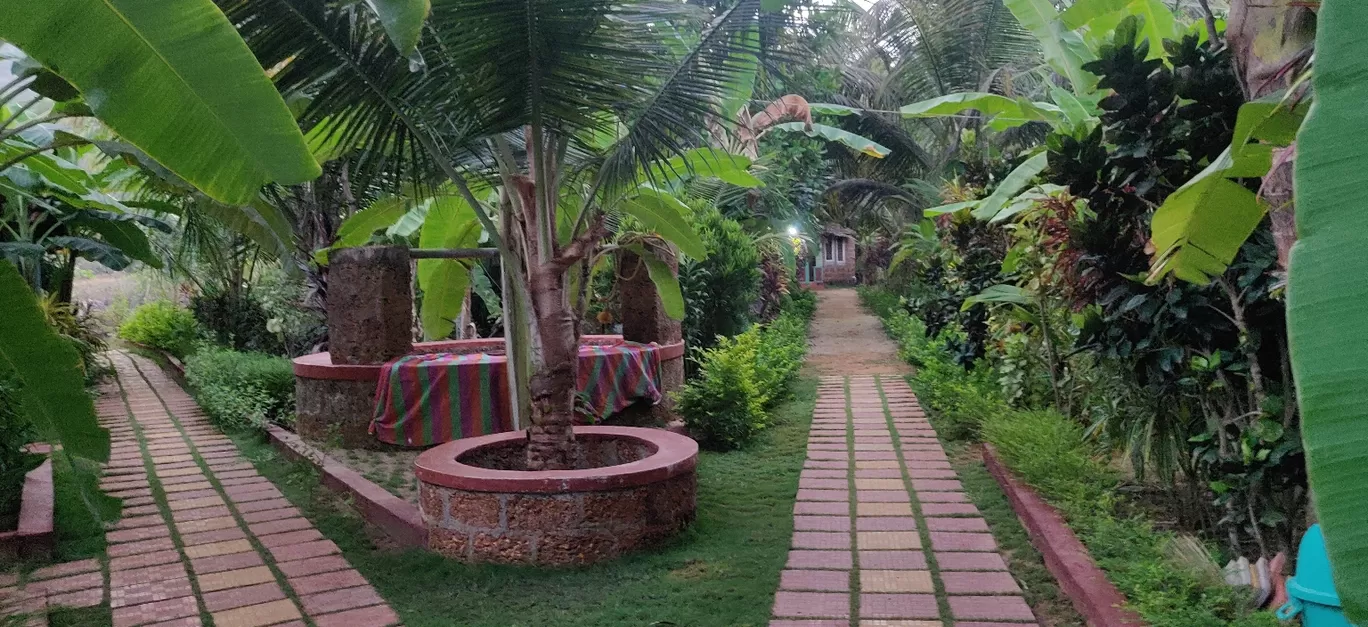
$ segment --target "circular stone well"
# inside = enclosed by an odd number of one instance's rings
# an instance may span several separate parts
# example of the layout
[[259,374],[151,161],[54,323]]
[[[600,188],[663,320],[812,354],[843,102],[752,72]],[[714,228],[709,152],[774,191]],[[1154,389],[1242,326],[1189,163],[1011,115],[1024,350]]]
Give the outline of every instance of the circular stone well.
[[695,519],[697,444],[688,437],[658,429],[598,426],[575,427],[574,431],[582,456],[572,471],[522,471],[526,434],[520,431],[455,441],[427,450],[414,462],[420,485],[420,511],[429,532],[429,549],[464,562],[518,563],[544,565],[572,565],[599,562],[656,544],[687,527]]

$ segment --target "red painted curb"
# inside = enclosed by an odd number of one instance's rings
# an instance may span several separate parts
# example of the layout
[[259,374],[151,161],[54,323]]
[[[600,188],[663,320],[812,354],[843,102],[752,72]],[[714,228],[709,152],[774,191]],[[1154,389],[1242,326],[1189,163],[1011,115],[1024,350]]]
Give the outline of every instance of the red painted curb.
[[1086,548],[1068,526],[1057,510],[1048,504],[1030,488],[1014,477],[1009,469],[998,459],[992,446],[985,444],[982,453],[986,467],[1005,493],[1037,550],[1041,553],[1046,565],[1076,609],[1091,626],[1110,627],[1147,625],[1138,614],[1124,608],[1126,599],[1093,560]]
[[55,544],[55,500],[52,463],[50,458],[26,474],[22,490],[20,511],[16,529],[0,533],[0,555],[19,556],[32,559],[51,559]]
[[461,463],[460,458],[478,449],[519,441],[527,437],[525,430],[457,440],[440,445],[422,453],[414,463],[419,481],[455,489],[482,492],[546,493],[606,491],[657,483],[693,471],[697,463],[698,443],[686,436],[659,429],[604,426],[582,426],[574,428],[575,438],[582,440],[605,439],[633,440],[648,446],[653,452],[648,456],[632,463],[580,470],[518,471],[488,469]]
[[351,495],[354,499],[353,505],[365,520],[378,526],[403,547],[426,547],[428,533],[417,506],[396,496],[366,479],[360,474],[328,457],[322,452],[304,442],[295,434],[275,425],[267,425],[267,431],[273,445],[283,454],[295,460],[308,461],[320,470],[323,485],[333,490]]

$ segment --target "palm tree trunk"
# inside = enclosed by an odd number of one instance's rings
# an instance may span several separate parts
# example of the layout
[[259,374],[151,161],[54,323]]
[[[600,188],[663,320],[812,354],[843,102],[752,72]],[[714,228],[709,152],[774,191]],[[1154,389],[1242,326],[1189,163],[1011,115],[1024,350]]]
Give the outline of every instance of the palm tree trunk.
[[572,425],[578,362],[578,326],[569,305],[564,272],[542,267],[531,270],[532,302],[539,342],[533,360],[539,367],[534,368],[530,378],[531,406],[531,424],[528,431],[527,463],[530,470],[570,469],[576,456]]

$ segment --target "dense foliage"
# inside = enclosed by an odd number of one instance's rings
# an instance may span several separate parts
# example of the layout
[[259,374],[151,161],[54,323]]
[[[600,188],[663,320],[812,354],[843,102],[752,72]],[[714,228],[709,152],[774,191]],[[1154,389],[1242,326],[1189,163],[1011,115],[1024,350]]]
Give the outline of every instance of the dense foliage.
[[118,333],[121,338],[165,351],[182,358],[190,353],[199,335],[199,325],[193,313],[169,301],[154,301],[138,307],[120,327]]
[[683,416],[690,433],[711,448],[726,450],[745,446],[769,425],[769,409],[786,398],[792,383],[796,378],[807,348],[807,329],[814,307],[815,298],[807,291],[795,295],[786,311],[769,324],[756,326],[732,338],[720,338],[716,346],[710,349],[698,349],[699,373],[677,395],[677,411]]
[[198,402],[212,421],[221,428],[229,431],[252,427],[259,428],[269,423],[289,425],[293,422],[295,386],[291,360],[258,353],[243,353],[225,349],[208,349],[196,353],[186,359],[185,374]]
[[744,331],[754,321],[751,314],[752,306],[758,297],[761,278],[759,253],[753,239],[738,222],[725,217],[715,208],[708,207],[694,211],[695,227],[708,250],[708,258],[701,260],[686,259],[680,264],[679,279],[685,302],[684,336],[687,346],[706,349],[715,345],[718,337],[731,337]]
[[42,461],[42,456],[29,454],[24,450],[25,446],[34,441],[36,434],[31,423],[20,412],[19,382],[9,373],[0,371],[0,531],[12,530],[17,522],[17,518],[25,475]]

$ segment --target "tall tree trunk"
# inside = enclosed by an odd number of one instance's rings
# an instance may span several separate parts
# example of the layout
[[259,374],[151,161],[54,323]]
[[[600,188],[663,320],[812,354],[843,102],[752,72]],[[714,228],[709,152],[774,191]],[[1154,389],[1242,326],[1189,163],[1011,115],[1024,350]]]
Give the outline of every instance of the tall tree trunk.
[[[1287,88],[1306,65],[1314,42],[1315,28],[1315,13],[1295,0],[1231,0],[1225,40],[1231,49],[1233,62],[1247,99],[1254,100]],[[1294,221],[1295,209],[1292,199],[1292,160],[1278,162],[1265,180],[1261,194],[1271,205],[1271,222],[1281,268],[1287,269],[1287,254],[1296,238]]]
[[572,425],[577,374],[579,336],[575,317],[569,305],[564,272],[547,266],[531,269],[532,304],[537,323],[536,328],[540,341],[538,353],[533,360],[537,365],[530,376],[531,408],[531,425],[528,432],[528,469],[547,470],[568,468],[573,464],[575,444]]

